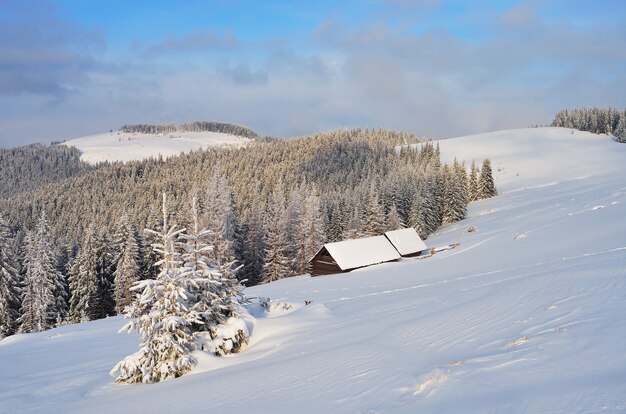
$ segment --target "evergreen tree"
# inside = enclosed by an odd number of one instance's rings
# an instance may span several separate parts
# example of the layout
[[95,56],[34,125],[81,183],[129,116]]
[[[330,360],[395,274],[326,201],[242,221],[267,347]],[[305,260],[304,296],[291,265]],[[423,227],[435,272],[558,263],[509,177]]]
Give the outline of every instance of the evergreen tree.
[[191,309],[188,299],[191,294],[189,290],[189,279],[183,270],[183,261],[181,255],[177,250],[177,240],[182,231],[173,226],[169,228],[165,193],[163,199],[163,229],[159,234],[162,243],[155,244],[155,248],[162,258],[158,263],[161,271],[155,280],[142,280],[132,289],[138,293],[137,300],[128,309],[127,315],[131,320],[121,331],[138,330],[141,336],[141,343],[139,351],[127,357],[116,365],[110,373],[118,383],[153,383],[181,376],[192,369],[197,362],[191,354],[195,347],[191,328],[192,324],[199,320],[199,315]]
[[63,322],[67,315],[66,289],[63,276],[55,267],[56,262],[52,248],[48,220],[43,210],[40,218],[34,231],[28,233],[25,239],[26,244],[24,268],[25,272],[23,285],[21,315],[18,321],[20,325],[19,332],[40,332],[51,328]]
[[342,236],[343,240],[355,239],[360,238],[366,236],[362,230],[363,226],[362,225],[361,216],[358,205],[355,205],[352,213],[349,218],[348,222]]
[[132,303],[134,296],[130,289],[139,279],[141,272],[138,241],[136,229],[130,223],[128,215],[122,215],[121,222],[119,228],[118,239],[116,244],[119,251],[113,276],[114,278],[114,290],[115,312],[119,314],[123,313],[124,309]]
[[[144,237],[141,238],[140,248],[141,252],[140,256],[143,258],[142,267],[142,279],[156,279],[159,273],[159,268],[156,264],[159,260],[159,256],[153,248],[154,244],[158,243],[157,237],[152,232],[144,232]],[[155,210],[151,209],[146,224],[146,228],[152,229],[155,231],[161,230],[158,215]]]
[[490,160],[487,157],[483,162],[480,175],[479,181],[480,199],[489,198],[497,195],[497,190],[496,190],[492,173],[491,164]]
[[244,245],[245,252],[243,266],[239,272],[239,280],[244,280],[249,287],[261,283],[265,260],[265,254],[267,247],[267,241],[265,227],[263,220],[263,208],[260,199],[258,186],[252,201],[250,210],[246,214],[243,221],[246,226]]
[[263,283],[267,283],[281,279],[288,276],[292,265],[289,259],[288,252],[287,230],[288,226],[288,217],[286,213],[285,200],[282,189],[282,185],[280,182],[276,187],[268,204],[267,209],[267,223],[266,227],[267,231],[265,257],[265,261],[263,269]]
[[14,334],[17,327],[17,321],[19,314],[19,271],[14,267],[12,258],[10,256],[12,249],[11,242],[12,237],[9,229],[4,219],[0,216],[0,338]]
[[617,126],[614,132],[614,136],[616,137],[617,142],[624,143],[626,143],[626,114],[621,114],[619,117],[619,122],[618,120]]
[[386,230],[391,231],[399,229],[406,227],[404,222],[402,220],[398,211],[397,207],[395,203],[393,203],[387,215],[386,224]]
[[478,178],[479,176],[479,171],[475,164],[475,160],[472,160],[471,168],[469,177],[468,188],[468,202],[472,202],[478,200],[480,195],[479,182]]
[[[305,266],[308,266],[308,260],[313,257],[326,242],[325,235],[323,231],[323,219],[321,207],[321,199],[316,186],[312,186],[309,190],[304,201],[304,205],[303,218],[301,222],[302,228],[301,232],[304,242],[302,257],[306,262]],[[306,271],[306,268],[300,268],[299,273]]]
[[366,235],[371,236],[381,235],[385,227],[385,217],[383,208],[379,201],[379,198],[374,186],[372,186],[369,195],[369,201],[366,207],[364,229]]
[[303,221],[305,190],[301,184],[290,191],[285,213],[286,217],[286,229],[285,227],[286,244],[285,253],[287,257],[287,261],[290,265],[288,276],[293,276],[304,273],[306,265],[305,244],[306,230]]
[[190,209],[192,216],[191,231],[180,234],[183,266],[183,275],[188,281],[188,309],[197,315],[197,319],[191,325],[191,330],[199,347],[215,354],[222,355],[239,351],[248,341],[249,334],[242,320],[238,325],[239,329],[229,330],[225,335],[219,326],[229,323],[232,318],[239,318],[243,299],[243,287],[236,278],[229,263],[219,264],[210,259],[210,254],[213,247],[207,243],[211,236],[211,232],[199,227],[197,198],[194,193],[190,201]]
[[449,224],[464,219],[466,216],[467,196],[466,187],[466,175],[464,172],[464,168],[458,164],[455,159],[455,163],[452,169],[448,168],[447,164],[444,168],[445,180],[445,198],[443,220],[443,224]]
[[206,229],[211,229],[212,235],[211,243],[213,247],[213,253],[216,260],[225,263],[235,261],[233,244],[235,236],[235,221],[232,197],[226,178],[218,165],[208,184],[206,192],[206,197],[205,216],[202,224]]
[[75,323],[99,319],[103,318],[113,313],[113,303],[111,291],[110,272],[111,266],[106,244],[98,234],[94,223],[91,223],[87,229],[78,253],[70,266],[70,289],[71,293],[70,306],[70,320]]

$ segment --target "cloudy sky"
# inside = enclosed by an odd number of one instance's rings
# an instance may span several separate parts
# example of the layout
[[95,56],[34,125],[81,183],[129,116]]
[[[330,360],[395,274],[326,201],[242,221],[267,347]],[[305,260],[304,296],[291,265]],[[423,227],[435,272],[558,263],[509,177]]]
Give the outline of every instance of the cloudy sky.
[[115,0],[0,0],[0,147],[70,138],[119,128],[123,123],[151,123],[214,120],[241,124],[267,135],[288,137],[345,127],[380,127],[412,132],[422,136],[443,137],[550,122],[557,109],[585,106],[626,107],[626,0],[493,1],[391,0],[241,1],[237,0],[137,1]]

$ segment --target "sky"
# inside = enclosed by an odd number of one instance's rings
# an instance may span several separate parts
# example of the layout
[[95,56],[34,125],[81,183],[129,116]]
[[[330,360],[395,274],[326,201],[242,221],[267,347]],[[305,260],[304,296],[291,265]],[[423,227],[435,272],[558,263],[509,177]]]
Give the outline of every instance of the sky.
[[0,147],[55,141],[104,132],[131,123],[179,123],[197,120],[214,120],[247,126],[265,136],[292,137],[341,128],[361,127],[393,129],[438,138],[549,123],[558,110],[575,107],[604,106],[626,108],[626,0],[451,1],[441,0],[248,1],[230,0],[197,1],[0,0]]

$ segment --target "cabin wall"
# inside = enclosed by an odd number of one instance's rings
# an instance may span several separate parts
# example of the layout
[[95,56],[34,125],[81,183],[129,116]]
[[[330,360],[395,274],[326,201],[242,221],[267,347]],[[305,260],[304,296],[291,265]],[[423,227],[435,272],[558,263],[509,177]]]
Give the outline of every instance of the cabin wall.
[[311,260],[310,265],[310,272],[311,276],[316,276],[332,274],[343,273],[345,272],[341,269],[330,255],[317,255]]

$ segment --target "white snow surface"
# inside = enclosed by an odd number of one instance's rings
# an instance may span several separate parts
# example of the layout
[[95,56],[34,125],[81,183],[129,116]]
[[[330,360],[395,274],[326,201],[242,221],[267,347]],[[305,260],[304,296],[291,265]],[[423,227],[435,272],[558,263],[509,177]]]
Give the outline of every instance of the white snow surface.
[[235,146],[244,146],[253,141],[248,138],[222,133],[205,131],[199,132],[175,132],[164,134],[129,133],[120,131],[106,133],[73,139],[64,142],[63,145],[76,147],[81,153],[81,160],[91,164],[107,161],[113,162],[117,161],[124,162],[146,159],[152,157],[156,158],[160,156],[166,158],[201,149],[205,149],[209,147],[226,145]]
[[427,246],[421,239],[414,228],[410,227],[411,228],[400,229],[386,232],[385,235],[402,256],[416,253],[427,249]]
[[[553,128],[506,131],[447,140],[440,144],[444,158],[457,156],[467,162],[488,155],[499,172],[495,182],[504,195],[470,204],[468,219],[442,228],[427,241],[431,245],[442,245],[460,239],[460,246],[425,259],[405,259],[337,275],[318,277],[296,277],[248,289],[247,294],[283,302],[282,311],[267,314],[251,304],[254,319],[248,320],[252,340],[246,352],[221,358],[199,353],[200,364],[187,376],[153,385],[115,385],[107,373],[116,362],[137,350],[138,336],[115,333],[125,322],[119,317],[62,327],[41,333],[16,335],[0,341],[0,413],[149,413],[153,412],[202,413],[567,413],[624,412],[626,406],[626,145],[613,142],[610,137]],[[465,234],[469,226],[478,230]]]
[[380,263],[400,259],[400,255],[396,249],[390,243],[385,236],[374,236],[365,238],[345,240],[339,242],[329,243],[324,246],[332,256],[342,270],[349,270]]

